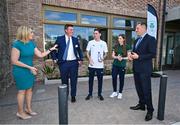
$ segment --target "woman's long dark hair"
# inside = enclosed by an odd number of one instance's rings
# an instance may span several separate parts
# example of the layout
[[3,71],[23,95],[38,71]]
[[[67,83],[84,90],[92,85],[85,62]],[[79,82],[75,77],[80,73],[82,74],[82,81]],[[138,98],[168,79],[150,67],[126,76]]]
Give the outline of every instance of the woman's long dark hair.
[[[118,38],[121,37],[122,37],[124,41],[123,42],[123,48],[122,46],[123,52],[121,56],[124,57],[128,56],[127,55],[126,42],[126,38],[124,34],[120,34],[119,33]],[[117,41],[115,47],[114,46],[115,50],[115,54],[117,57],[116,52],[117,54],[117,50],[119,43],[119,41]]]

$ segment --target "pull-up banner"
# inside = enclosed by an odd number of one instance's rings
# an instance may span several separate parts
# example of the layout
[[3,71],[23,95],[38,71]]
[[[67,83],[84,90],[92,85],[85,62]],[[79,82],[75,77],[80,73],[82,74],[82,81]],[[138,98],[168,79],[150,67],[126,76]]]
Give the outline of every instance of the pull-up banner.
[[148,4],[147,7],[147,33],[152,36],[156,38],[157,40],[157,31],[158,19],[157,14],[155,9],[152,5]]

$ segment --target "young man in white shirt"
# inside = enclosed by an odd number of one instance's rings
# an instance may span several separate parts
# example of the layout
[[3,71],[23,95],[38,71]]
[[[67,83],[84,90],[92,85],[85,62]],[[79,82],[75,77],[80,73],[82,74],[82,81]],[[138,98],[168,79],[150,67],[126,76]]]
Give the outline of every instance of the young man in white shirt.
[[104,99],[101,93],[102,93],[103,76],[104,60],[106,56],[108,51],[106,42],[100,39],[101,33],[100,34],[100,29],[94,29],[94,40],[89,41],[86,49],[87,51],[87,57],[89,61],[89,67],[88,65],[89,75],[89,93],[85,100],[90,100],[88,99],[92,98],[93,87],[94,77],[95,73],[96,73],[98,81],[98,97],[102,102]]

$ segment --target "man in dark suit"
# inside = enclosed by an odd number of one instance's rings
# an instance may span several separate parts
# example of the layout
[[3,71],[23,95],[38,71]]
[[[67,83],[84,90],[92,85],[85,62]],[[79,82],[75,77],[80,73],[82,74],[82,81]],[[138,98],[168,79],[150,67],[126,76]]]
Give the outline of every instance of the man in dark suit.
[[135,42],[133,49],[133,52],[129,53],[128,52],[128,56],[129,60],[133,60],[133,68],[135,84],[136,89],[139,99],[139,103],[135,106],[130,107],[130,109],[135,110],[145,110],[145,106],[147,106],[147,113],[145,119],[145,121],[148,121],[152,119],[154,110],[152,102],[151,85],[151,75],[153,67],[152,66],[152,57],[153,59],[156,55],[156,42],[155,38],[147,34],[147,27],[145,23],[138,23],[136,27],[136,32],[139,37]]
[[[52,59],[59,65],[59,67],[61,78],[62,84],[67,84],[68,87],[69,85],[68,82],[70,77],[71,89],[71,103],[76,102],[76,91],[78,72],[78,68],[82,63],[83,55],[77,38],[73,37],[73,25],[69,24],[66,24],[64,28],[65,32],[65,35],[57,37],[57,39],[55,43],[56,44],[58,45],[58,49],[57,53],[56,51],[51,52]],[[68,88],[68,94],[69,92],[69,87]]]

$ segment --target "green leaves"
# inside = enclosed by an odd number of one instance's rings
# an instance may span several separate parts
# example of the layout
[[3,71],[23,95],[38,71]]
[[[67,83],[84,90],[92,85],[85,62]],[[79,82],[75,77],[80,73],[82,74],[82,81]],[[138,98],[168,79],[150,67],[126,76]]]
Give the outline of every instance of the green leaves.
[[44,64],[42,69],[41,70],[46,76],[48,78],[52,77],[55,70],[55,66],[50,66],[46,64]]

